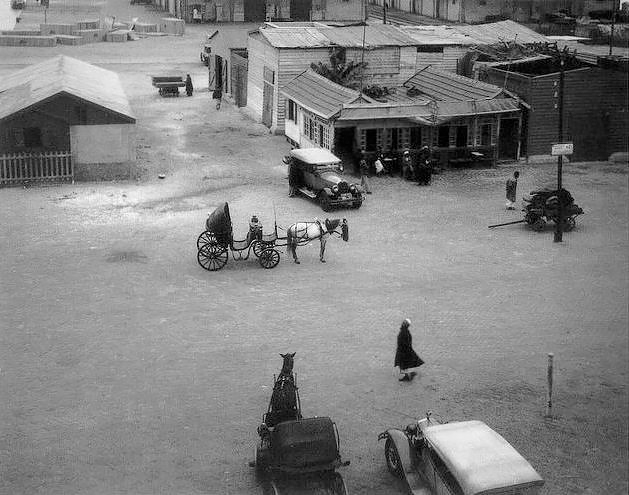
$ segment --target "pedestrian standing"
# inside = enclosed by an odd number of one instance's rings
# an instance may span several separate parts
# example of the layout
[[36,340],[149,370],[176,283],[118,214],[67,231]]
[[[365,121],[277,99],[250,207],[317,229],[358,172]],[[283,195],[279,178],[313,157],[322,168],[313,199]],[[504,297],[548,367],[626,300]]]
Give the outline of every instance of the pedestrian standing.
[[394,365],[399,367],[401,376],[398,381],[411,381],[417,373],[413,370],[420,367],[424,362],[413,349],[412,344],[412,336],[409,329],[411,322],[408,318],[402,322],[400,330],[397,337],[397,346]]
[[288,170],[289,192],[289,197],[294,197],[300,184],[300,179],[301,173],[294,161],[292,157],[288,156],[284,160],[288,165]]
[[512,178],[509,178],[506,182],[506,210],[515,210],[516,194],[517,185],[517,181],[519,177],[519,171],[515,171]]
[[408,150],[404,150],[402,157],[402,176],[404,179],[411,180],[414,178],[414,167],[410,153]]
[[370,188],[368,176],[369,172],[369,167],[365,158],[364,150],[361,150],[361,158],[359,164],[360,173],[361,177],[361,185],[364,190],[367,194],[372,194]]
[[193,94],[193,87],[192,80],[190,74],[187,74],[186,78],[185,87],[186,92],[187,96],[192,96]]

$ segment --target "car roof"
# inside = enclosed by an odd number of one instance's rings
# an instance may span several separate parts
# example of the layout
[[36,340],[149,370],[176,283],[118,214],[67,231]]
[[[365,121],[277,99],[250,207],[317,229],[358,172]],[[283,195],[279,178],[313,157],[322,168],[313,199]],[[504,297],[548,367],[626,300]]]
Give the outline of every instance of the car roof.
[[431,447],[435,450],[459,483],[465,495],[477,495],[497,488],[516,486],[542,486],[544,481],[528,462],[501,436],[481,421],[466,421],[432,425],[424,429],[424,435]]
[[328,150],[323,148],[302,148],[298,149],[294,149],[289,152],[291,156],[309,164],[325,164],[341,162],[342,161]]

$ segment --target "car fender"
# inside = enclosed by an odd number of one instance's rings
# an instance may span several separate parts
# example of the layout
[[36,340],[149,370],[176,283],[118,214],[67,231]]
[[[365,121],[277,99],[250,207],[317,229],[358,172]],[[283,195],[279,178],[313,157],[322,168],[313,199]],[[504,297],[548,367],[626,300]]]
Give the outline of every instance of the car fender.
[[323,193],[328,197],[332,197],[333,195],[332,191],[329,187],[325,187],[320,191]]
[[407,474],[413,470],[411,460],[411,452],[408,438],[404,432],[398,429],[390,429],[386,431],[387,435],[395,445],[404,469],[404,473]]

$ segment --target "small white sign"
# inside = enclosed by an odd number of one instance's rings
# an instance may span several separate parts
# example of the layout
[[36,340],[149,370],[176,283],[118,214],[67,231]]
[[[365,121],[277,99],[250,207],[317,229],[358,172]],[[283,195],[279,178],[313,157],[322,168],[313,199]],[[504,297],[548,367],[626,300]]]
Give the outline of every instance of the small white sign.
[[569,155],[573,155],[573,143],[561,143],[553,144],[551,150],[551,156]]

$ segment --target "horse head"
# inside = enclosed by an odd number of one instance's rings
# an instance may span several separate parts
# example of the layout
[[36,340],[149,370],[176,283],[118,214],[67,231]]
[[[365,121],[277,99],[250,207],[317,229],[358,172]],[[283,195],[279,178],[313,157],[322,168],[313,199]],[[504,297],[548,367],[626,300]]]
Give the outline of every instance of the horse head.
[[[340,235],[343,240],[347,242],[349,238],[349,229],[348,224],[346,219],[326,219],[325,224],[326,228],[329,233],[335,232]],[[336,230],[340,223],[341,233]]]
[[283,358],[283,365],[281,370],[280,375],[291,375],[293,371],[294,361],[294,357],[296,353],[288,353],[279,355]]

